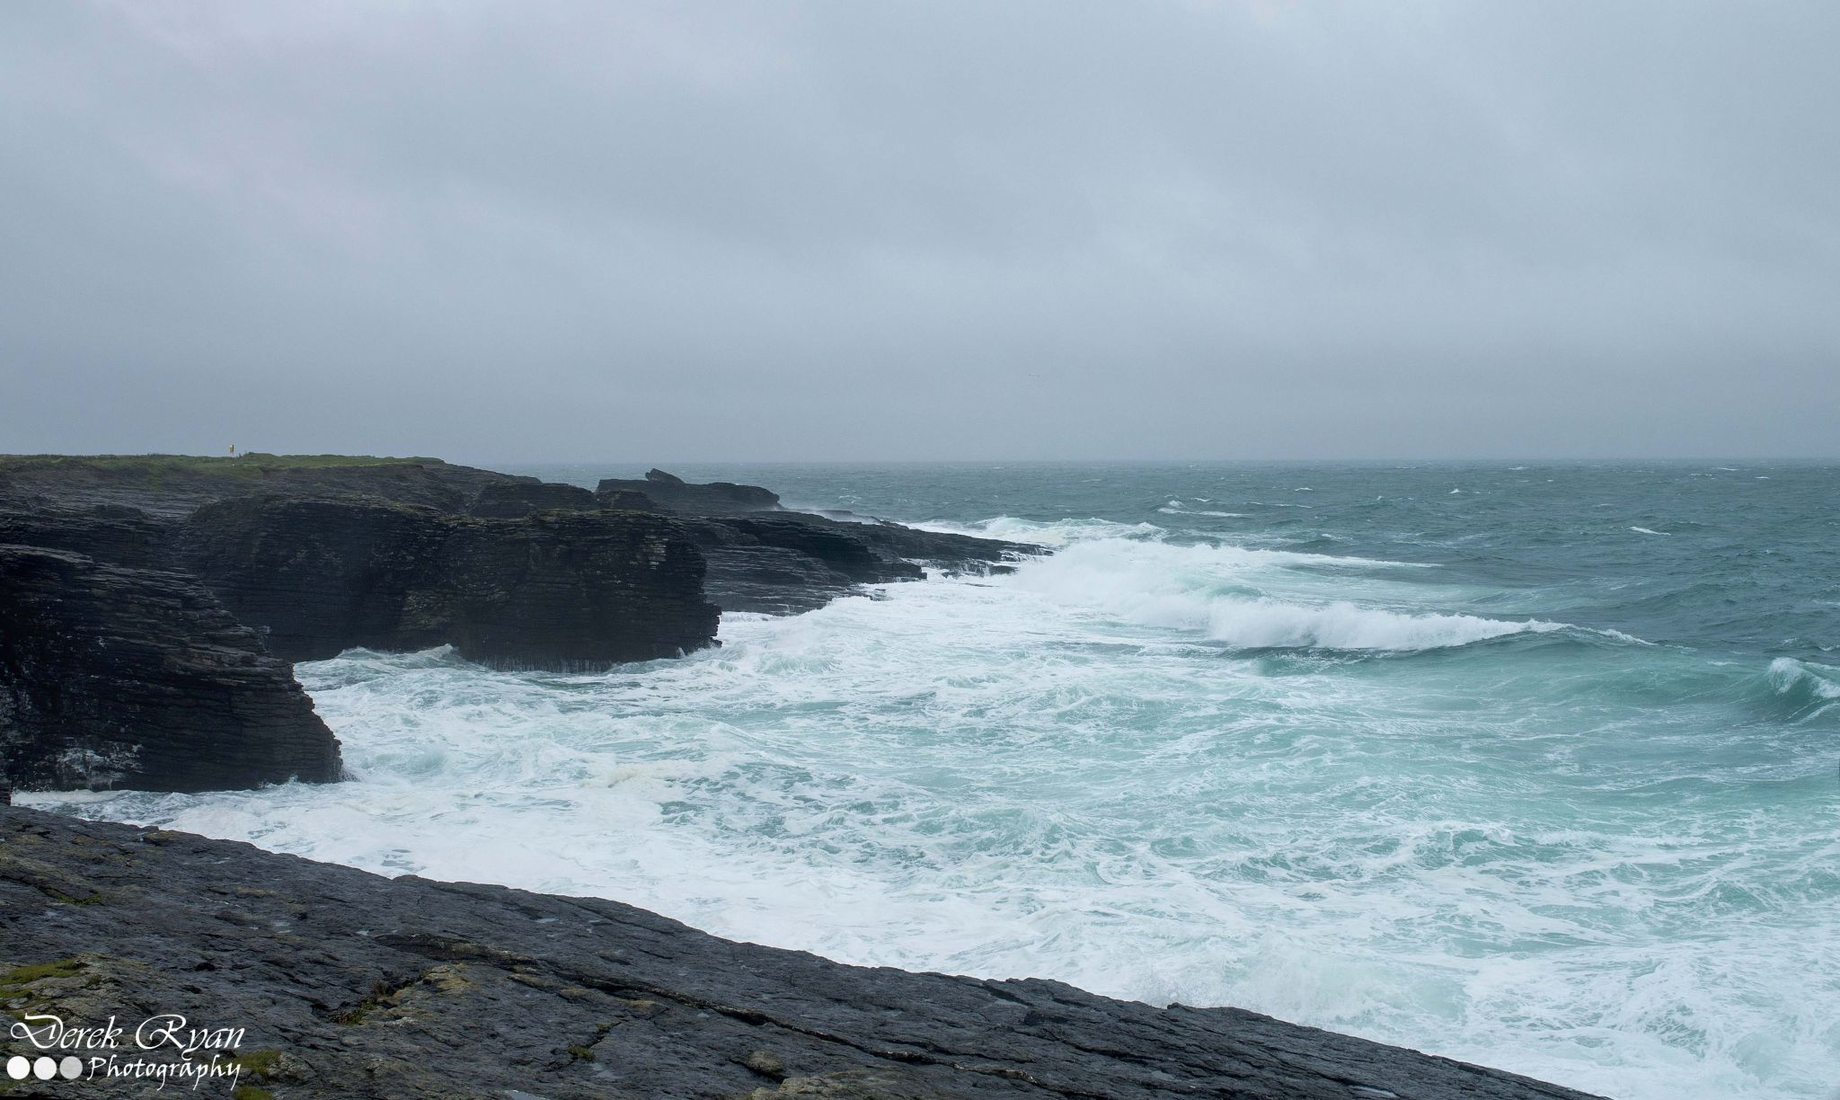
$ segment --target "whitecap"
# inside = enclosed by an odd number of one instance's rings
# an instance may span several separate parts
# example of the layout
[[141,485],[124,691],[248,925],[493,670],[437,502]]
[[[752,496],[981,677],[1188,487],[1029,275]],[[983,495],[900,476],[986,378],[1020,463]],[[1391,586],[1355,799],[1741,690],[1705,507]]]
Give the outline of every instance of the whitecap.
[[1362,651],[1413,651],[1458,646],[1509,634],[1566,630],[1566,624],[1536,620],[1508,621],[1432,609],[1368,606],[1332,594],[1366,590],[1378,594],[1411,595],[1422,590],[1371,577],[1352,587],[1345,580],[1325,581],[1321,569],[1361,571],[1419,566],[1372,559],[1221,546],[1184,546],[1109,540],[1077,544],[1050,559],[1028,565],[1010,582],[1066,606],[1089,608],[1111,620],[1159,629],[1195,633],[1237,649],[1289,648]]
[[[1007,519],[979,529],[1055,531],[1071,548],[984,584],[931,579],[791,618],[723,617],[724,647],[584,678],[493,672],[438,652],[394,657],[357,651],[298,669],[360,778],[354,783],[194,795],[29,796],[32,803],[192,829],[391,874],[410,872],[625,900],[718,933],[860,963],[1000,977],[1036,975],[1150,1003],[1231,1004],[1641,1100],[1815,1095],[1832,1075],[1833,941],[1787,920],[1683,922],[1683,897],[1709,890],[1825,881],[1832,845],[1762,830],[1727,840],[1665,806],[1607,797],[1578,814],[1565,796],[1530,798],[1551,758],[1518,751],[1615,743],[1614,726],[1543,727],[1502,658],[1503,679],[1468,691],[1455,661],[1397,662],[1351,675],[1334,647],[1400,652],[1573,627],[1461,613],[1505,594],[1397,578],[1405,563],[1162,541],[1152,525]],[[1786,658],[1770,665],[1770,682],[1805,714],[1840,695],[1835,671]],[[1533,765],[1504,782],[1465,753],[1476,727]],[[1223,656],[1223,646],[1331,649],[1323,654]],[[1519,686],[1564,683],[1565,667],[1526,668]]]
[[1361,607],[1345,601],[1318,606],[1302,606],[1270,600],[1219,600],[1210,604],[1206,632],[1210,638],[1240,648],[1313,648],[1358,651],[1418,651],[1452,647],[1523,632],[1543,633],[1567,629],[1565,624],[1535,620],[1512,622],[1461,614],[1435,613],[1416,614]]
[[1033,521],[1001,514],[986,520],[965,524],[942,522],[907,522],[907,526],[941,533],[970,535],[1056,548],[1065,547],[1079,542],[1104,539],[1160,540],[1168,534],[1165,528],[1146,522],[1130,524],[1093,517],[1084,519],[1066,518],[1054,521]]
[[1768,669],[1768,678],[1776,694],[1787,695],[1804,689],[1817,698],[1828,700],[1840,700],[1840,681],[1829,677],[1840,677],[1840,670],[1787,657],[1773,659]]

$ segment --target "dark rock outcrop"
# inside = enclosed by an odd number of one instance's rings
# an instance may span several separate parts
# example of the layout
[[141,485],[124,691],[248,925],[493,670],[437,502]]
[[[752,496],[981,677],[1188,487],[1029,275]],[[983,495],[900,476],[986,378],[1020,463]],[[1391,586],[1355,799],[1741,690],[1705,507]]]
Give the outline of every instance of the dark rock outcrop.
[[651,469],[643,480],[605,479],[599,482],[596,494],[605,498],[623,492],[635,492],[643,495],[665,510],[694,515],[708,515],[771,510],[780,508],[778,495],[762,487],[723,482],[694,484],[658,469]]
[[710,598],[725,610],[780,613],[807,611],[864,586],[920,579],[929,568],[948,573],[992,574],[1012,570],[1014,561],[1043,552],[1037,547],[958,535],[922,531],[886,522],[845,522],[799,512],[760,512],[743,515],[685,518],[685,524],[709,563],[707,588]]
[[579,486],[520,479],[484,485],[468,506],[467,513],[477,518],[521,518],[538,512],[555,510],[584,511],[601,509],[603,505],[594,494]]
[[450,643],[467,659],[509,666],[571,669],[676,655],[713,643],[718,610],[703,598],[704,561],[676,523],[662,516],[632,512],[543,512],[515,520],[470,519],[423,508],[362,499],[238,498],[201,507],[185,522],[180,559],[244,622],[264,629],[270,650],[289,660],[321,660],[353,646],[405,651]]
[[615,510],[664,511],[655,501],[642,492],[627,490],[611,490],[604,492],[598,492],[594,494],[601,507]]
[[[392,464],[226,473],[227,462],[73,461],[23,465],[31,492],[12,480],[0,506],[0,545],[12,548],[0,592],[0,781],[25,789],[95,786],[198,790],[338,776],[337,743],[316,716],[286,662],[329,657],[353,645],[400,651],[451,643],[468,658],[508,666],[572,669],[669,656],[713,643],[719,613],[702,593],[703,559],[682,529],[661,514],[604,511],[587,490],[433,464]],[[323,487],[329,481],[344,491],[331,499],[250,495],[249,487],[278,483]],[[355,492],[368,486],[441,507],[393,502]],[[475,519],[465,512],[520,518]]]
[[[104,783],[194,789],[337,774],[336,754],[303,762],[290,755],[301,731],[270,699],[300,695],[283,661],[327,658],[353,646],[402,651],[452,643],[464,657],[497,665],[571,670],[671,656],[714,643],[719,609],[781,613],[809,610],[863,586],[922,577],[925,569],[996,571],[1037,548],[787,511],[767,488],[729,483],[694,485],[655,469],[642,481],[603,481],[598,492],[433,460],[255,454],[229,460],[178,456],[0,456],[0,544],[77,554],[90,582],[124,594],[118,604],[98,597],[70,604],[67,639],[139,638],[146,648],[168,643],[174,667],[115,669],[124,679],[81,706],[67,698],[52,718],[42,668],[19,697],[34,702],[34,733],[12,737],[6,772],[18,786]],[[252,693],[246,707],[227,694],[228,677],[202,687],[196,644],[216,653],[235,650]],[[187,610],[155,623],[140,608],[158,589]],[[39,600],[40,648],[50,644],[60,604]],[[88,749],[66,748],[50,730],[80,729]],[[201,692],[141,690],[164,675]],[[142,746],[133,768],[109,770],[130,742]],[[116,723],[106,752],[96,730],[104,720]],[[32,596],[7,580],[0,601]],[[307,708],[313,731],[334,745]],[[190,743],[179,731],[203,721]]]
[[[708,562],[706,587],[709,598],[725,610],[782,613],[810,610],[866,585],[919,578],[925,570],[995,572],[1041,548],[927,531],[871,520],[856,522],[784,510],[776,493],[763,487],[725,482],[694,484],[655,468],[642,479],[604,479],[595,491],[420,458],[396,459],[251,454],[233,460],[168,456],[112,457],[37,456],[0,458],[0,509],[10,499],[17,514],[59,513],[56,522],[38,522],[33,544],[68,547],[116,560],[98,548],[109,537],[125,552],[135,537],[147,542],[135,561],[157,557],[172,526],[207,504],[257,498],[380,501],[416,506],[449,516],[523,520],[549,511],[652,511],[678,520]],[[72,519],[79,511],[114,516],[108,521]],[[138,514],[143,532],[127,530]]]
[[919,579],[931,568],[947,572],[1007,572],[1011,562],[1044,552],[1039,547],[953,534],[930,532],[862,517],[847,520],[783,509],[777,495],[762,487],[723,482],[693,484],[655,468],[642,480],[602,479],[595,495],[607,506],[654,507],[680,518],[708,562],[706,591],[723,610],[783,614],[812,610],[864,586]]
[[[207,503],[246,496],[290,496],[308,498],[367,497],[427,507],[448,513],[467,514],[481,504],[490,511],[521,492],[533,503],[563,497],[579,502],[587,491],[427,458],[376,458],[357,456],[286,456],[249,453],[235,459],[182,456],[0,456],[0,497],[35,503],[126,505],[157,516],[180,517]],[[539,507],[570,507],[567,503],[542,503]]]
[[708,563],[707,592],[725,610],[788,614],[817,608],[861,585],[920,579],[925,574],[920,566],[901,558],[880,554],[867,542],[816,516],[785,512],[744,516],[688,518],[684,521]]
[[[393,880],[193,835],[87,822],[17,808],[0,810],[0,1010],[57,1014],[71,1026],[123,1024],[120,1058],[172,1065],[178,1052],[136,1050],[132,1029],[154,1014],[182,1014],[193,1029],[244,1028],[234,1048],[199,1050],[194,1063],[238,1070],[234,1085],[277,1097],[592,1097],[905,1100],[968,1098],[1131,1100],[1173,1096],[1285,1100],[1586,1100],[1584,1094],[1524,1077],[1227,1009],[1165,1008],[1101,998],[1050,980],[991,981],[841,965],[807,954],[725,941],[624,904],[406,877]],[[148,1079],[31,1082],[34,1096],[151,1096]],[[220,1075],[197,1091],[228,1096],[232,1081]]]
[[0,544],[16,544],[72,551],[113,565],[137,568],[171,569],[176,565],[172,552],[173,522],[124,505],[99,504],[86,507],[65,507],[40,503],[30,507],[0,505]]
[[288,664],[265,654],[254,631],[236,621],[196,580],[175,572],[111,566],[70,551],[0,544],[0,784],[24,789],[121,787],[156,790],[198,790],[248,787],[291,779],[329,782],[340,775],[338,742],[314,712]]

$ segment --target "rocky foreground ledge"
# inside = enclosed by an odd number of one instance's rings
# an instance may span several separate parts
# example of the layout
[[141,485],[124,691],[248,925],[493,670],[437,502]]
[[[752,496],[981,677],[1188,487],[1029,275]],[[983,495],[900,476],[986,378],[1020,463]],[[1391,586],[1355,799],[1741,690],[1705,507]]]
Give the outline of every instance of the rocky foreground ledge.
[[[982,1097],[1078,1097],[1099,1100],[1178,1096],[1324,1100],[1582,1099],[1585,1094],[1502,1072],[1303,1027],[1235,1009],[1153,1008],[1039,980],[993,981],[840,965],[812,955],[726,941],[625,904],[407,877],[394,880],[228,842],[12,808],[0,810],[0,1007],[17,1019],[54,1015],[89,1048],[44,1050],[15,1033],[0,1054],[67,1062],[81,1077],[0,1081],[0,1095],[290,1097],[696,1098],[910,1100]],[[54,1041],[42,1018],[35,1035]]]

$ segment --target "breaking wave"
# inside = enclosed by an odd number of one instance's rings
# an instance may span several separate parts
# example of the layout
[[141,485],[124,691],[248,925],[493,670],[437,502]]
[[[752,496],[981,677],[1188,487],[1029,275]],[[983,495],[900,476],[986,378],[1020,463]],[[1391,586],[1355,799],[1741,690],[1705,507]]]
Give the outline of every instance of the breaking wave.
[[[1634,475],[1614,470],[1543,503],[1475,473],[1419,472],[1318,470],[1283,476],[1106,472],[1106,498],[1059,472],[1041,475],[1061,496],[1009,496],[927,525],[1054,547],[1009,575],[928,579],[791,618],[724,615],[721,648],[584,676],[483,670],[444,650],[400,656],[353,651],[298,672],[344,746],[356,783],[193,795],[32,796],[76,811],[174,826],[373,869],[618,898],[721,934],[862,963],[1003,977],[1038,975],[1141,1001],[1237,1005],[1634,1100],[1828,1098],[1840,1060],[1840,977],[1832,753],[1840,710],[1840,667],[1814,660],[1833,639],[1835,589],[1818,540],[1795,547],[1793,578],[1768,589],[1761,558],[1717,566],[1721,539],[1764,553],[1710,511],[1654,503],[1657,482],[1611,493]],[[802,496],[899,518],[891,499],[948,500],[922,470],[859,502],[812,484]],[[1667,521],[1663,544],[1580,514]],[[1723,626],[1740,613],[1767,617],[1763,643]],[[1199,505],[1259,513],[1209,526]],[[1655,571],[1654,555],[1680,551],[1679,570]],[[1281,495],[1320,506],[1252,505]]]
[[[1143,626],[1196,633],[1236,649],[1290,648],[1401,652],[1447,648],[1519,633],[1549,633],[1570,629],[1567,624],[1537,620],[1509,621],[1443,610],[1364,605],[1339,594],[1354,589],[1391,602],[1408,596],[1423,600],[1422,590],[1387,581],[1388,572],[1423,568],[1419,565],[1358,558],[1217,546],[1187,546],[1114,540],[1081,542],[1025,570],[1016,583],[1075,607],[1085,607],[1114,619]],[[1325,582],[1325,566],[1341,573]]]

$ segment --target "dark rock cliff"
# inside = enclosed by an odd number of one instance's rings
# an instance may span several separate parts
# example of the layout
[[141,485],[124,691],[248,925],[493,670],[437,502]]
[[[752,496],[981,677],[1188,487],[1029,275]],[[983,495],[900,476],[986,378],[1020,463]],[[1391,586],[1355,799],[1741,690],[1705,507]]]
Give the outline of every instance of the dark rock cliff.
[[380,501],[243,498],[203,506],[185,522],[180,559],[244,622],[264,628],[271,651],[290,660],[324,659],[353,646],[405,651],[450,643],[468,659],[504,665],[568,669],[671,656],[712,644],[719,612],[702,597],[704,561],[677,526],[665,517],[635,512],[544,512],[511,521],[469,518]]
[[610,506],[656,508],[680,519],[708,562],[706,591],[723,610],[783,614],[815,609],[862,586],[923,578],[928,567],[946,572],[1002,572],[1018,559],[1044,552],[1038,547],[954,534],[930,532],[860,517],[854,521],[783,509],[776,494],[762,487],[723,482],[695,485],[655,468],[642,480],[602,479],[595,495]]
[[138,568],[172,568],[175,564],[172,553],[173,522],[127,506],[107,504],[65,507],[39,502],[29,506],[8,506],[0,501],[0,544],[14,544],[68,550],[115,565]]
[[430,458],[388,459],[346,456],[284,456],[249,454],[233,459],[180,456],[0,456],[0,496],[33,503],[126,505],[154,515],[180,517],[209,502],[243,496],[279,495],[322,498],[357,496],[378,498],[465,514],[486,492],[504,493],[514,485],[536,494],[545,492],[541,481],[453,464]]
[[[866,585],[919,578],[924,569],[994,571],[1036,548],[786,511],[767,488],[727,483],[693,485],[655,469],[642,481],[604,481],[599,492],[424,459],[250,455],[239,458],[0,456],[0,545],[65,552],[66,557],[18,555],[19,571],[0,582],[0,600],[34,608],[32,632],[0,619],[23,663],[0,671],[0,690],[31,707],[0,716],[0,786],[114,785],[195,789],[337,775],[336,745],[305,702],[284,661],[329,658],[352,646],[401,651],[452,643],[467,658],[503,666],[573,670],[676,655],[714,643],[719,609],[783,613],[808,610]],[[52,689],[57,661],[78,662],[95,690],[87,701]],[[66,604],[24,584],[45,584],[52,561],[85,593]]]
[[520,518],[537,512],[555,510],[586,511],[607,507],[592,492],[576,486],[521,479],[484,485],[470,502],[466,513],[479,518]]
[[325,782],[339,775],[338,742],[314,712],[288,664],[265,654],[254,632],[238,622],[197,581],[176,572],[115,567],[69,551],[0,544],[0,784],[28,788],[130,788],[185,791],[249,787],[296,778]]
[[259,457],[232,462],[194,459],[0,460],[0,549],[7,553],[0,596],[0,788],[108,787],[197,790],[339,777],[338,746],[292,675],[291,660],[329,657],[352,645],[406,650],[450,643],[470,658],[501,665],[569,669],[673,655],[713,643],[719,612],[702,594],[703,560],[685,533],[664,515],[606,511],[587,490],[429,462],[286,466]]
[[[238,1069],[237,1086],[275,1097],[466,1097],[966,1100],[970,1098],[1128,1100],[1173,1096],[1294,1100],[1588,1100],[1582,1093],[1515,1075],[1224,1008],[1158,1007],[1098,997],[1050,980],[993,981],[840,965],[809,954],[725,941],[626,904],[411,878],[390,879],[186,834],[84,822],[17,808],[0,810],[0,1011],[58,1014],[74,1027],[118,1020],[126,1031],[121,1055],[138,1056],[131,1031],[154,1014],[183,1014],[190,1029],[245,1029],[234,1048],[198,1051],[196,1062]],[[30,1082],[35,1096],[153,1096],[147,1079]],[[220,1075],[194,1093],[227,1096],[232,1082]],[[143,1057],[167,1065],[179,1058],[169,1047]]]
[[647,472],[644,480],[624,479],[605,479],[599,482],[596,495],[607,497],[624,492],[640,493],[667,510],[689,514],[706,515],[777,509],[779,505],[778,495],[762,487],[725,482],[689,483],[676,476],[655,468]]

